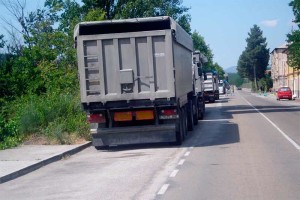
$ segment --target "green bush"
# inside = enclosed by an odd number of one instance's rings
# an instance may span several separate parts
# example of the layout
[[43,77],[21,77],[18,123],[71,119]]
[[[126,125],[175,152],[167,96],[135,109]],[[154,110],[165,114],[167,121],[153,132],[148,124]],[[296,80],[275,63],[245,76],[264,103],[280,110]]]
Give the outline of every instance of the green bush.
[[78,138],[82,138],[89,139],[88,125],[86,121],[86,115],[81,109],[79,95],[67,94],[51,93],[44,95],[32,95],[22,98],[15,102],[14,110],[15,116],[18,119],[16,123],[20,134],[27,136],[34,134],[35,135],[42,135],[49,139],[50,143],[67,144],[71,144]]
[[4,149],[9,148],[16,146],[21,142],[23,138],[22,134],[21,134],[18,132],[17,123],[15,120],[11,120],[7,122],[5,120],[2,114],[0,114],[0,149]]

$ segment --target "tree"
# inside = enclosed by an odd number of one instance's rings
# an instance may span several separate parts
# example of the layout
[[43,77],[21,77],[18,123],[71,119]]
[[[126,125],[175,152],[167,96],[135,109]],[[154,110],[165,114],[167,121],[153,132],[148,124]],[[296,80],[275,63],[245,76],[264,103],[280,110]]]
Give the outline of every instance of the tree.
[[58,29],[62,31],[67,34],[73,35],[73,31],[76,24],[80,22],[83,18],[82,9],[78,3],[74,0],[46,0],[44,5],[46,9],[48,9],[50,13],[56,17],[56,22],[60,24],[59,25]]
[[[23,42],[21,38],[20,40],[20,35],[23,37],[27,37],[29,36],[29,32],[26,25],[25,17],[26,0],[0,0],[0,4],[2,4],[11,15],[13,19],[9,19],[2,17],[0,17],[1,19],[8,27],[5,26],[4,28],[9,36],[11,41],[13,41],[11,43],[7,45],[7,48],[10,53],[19,54],[21,53],[23,46]],[[11,21],[13,20],[17,21],[16,25]],[[31,44],[27,44],[30,48],[31,48]],[[21,28],[21,29],[17,26],[18,24]]]
[[[288,49],[288,64],[292,67],[296,69],[300,69],[300,30],[295,30],[291,33],[287,35]],[[289,5],[292,7],[295,18],[295,19],[293,22],[297,24],[298,28],[300,28],[300,0],[294,0],[289,3]]]
[[209,71],[207,70],[212,70],[214,68],[213,65],[213,56],[212,52],[210,48],[206,43],[203,36],[202,36],[195,30],[192,34],[192,35],[194,50],[198,50],[206,56],[208,60],[208,63],[205,64],[204,69],[204,70]]
[[234,73],[229,73],[228,75],[229,83],[230,85],[234,85],[238,87],[240,87],[243,83],[244,82],[243,79],[238,75],[240,74]]
[[218,74],[220,80],[226,78],[224,76],[225,72],[221,66],[217,63],[214,63],[213,68],[214,68],[214,72],[215,70]]
[[271,88],[273,87],[273,81],[271,77],[269,76],[271,75],[266,75],[265,77],[259,80],[258,84],[259,88],[263,91],[267,91]]
[[220,79],[224,79],[224,75],[225,73],[223,69],[218,63],[214,63],[213,60],[213,55],[212,51],[209,46],[205,41],[203,36],[201,36],[195,29],[193,33],[192,32],[192,36],[193,42],[194,50],[198,50],[202,53],[207,57],[208,61],[204,66],[204,71],[216,71],[218,74]]
[[5,37],[2,35],[0,35],[0,49],[3,48],[4,48],[5,44],[5,42],[3,38]]
[[175,20],[191,35],[191,29],[190,24],[191,16],[186,12],[190,9],[182,5],[182,0],[155,0],[157,1],[149,0],[114,0],[116,1],[110,0],[81,0],[84,4],[82,7],[84,15],[89,12],[89,10],[100,9],[104,10],[105,14],[105,19],[109,20],[112,19],[140,18],[145,17],[166,16],[170,16]]
[[257,84],[257,79],[261,79],[261,78],[265,77],[265,70],[267,69],[269,58],[269,50],[267,47],[266,38],[263,37],[263,33],[260,28],[256,25],[255,24],[248,34],[248,38],[246,39],[247,45],[245,49],[239,57],[237,69],[240,76],[244,78],[248,78],[252,81],[254,81],[254,88],[256,91],[258,87]]

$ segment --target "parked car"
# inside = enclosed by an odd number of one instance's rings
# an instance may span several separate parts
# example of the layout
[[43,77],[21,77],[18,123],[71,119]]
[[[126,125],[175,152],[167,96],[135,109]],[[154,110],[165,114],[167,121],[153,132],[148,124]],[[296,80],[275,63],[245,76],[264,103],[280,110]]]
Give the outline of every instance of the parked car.
[[290,88],[288,87],[280,87],[277,92],[277,100],[283,99],[287,99],[291,100],[293,99],[292,94],[292,92]]

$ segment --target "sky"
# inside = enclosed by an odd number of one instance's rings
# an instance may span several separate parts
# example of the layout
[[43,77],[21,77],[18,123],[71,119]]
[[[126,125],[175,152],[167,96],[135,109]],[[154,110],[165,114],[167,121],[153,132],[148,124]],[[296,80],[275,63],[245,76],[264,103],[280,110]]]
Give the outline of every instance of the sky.
[[[204,37],[205,41],[210,47],[214,55],[214,62],[216,62],[225,69],[237,65],[239,57],[246,46],[246,39],[250,30],[253,26],[255,24],[259,26],[263,32],[263,36],[267,38],[268,47],[270,51],[286,42],[287,34],[291,32],[292,28],[296,29],[296,25],[292,23],[294,16],[291,7],[288,5],[291,0],[183,0],[183,5],[190,8],[189,12],[191,15],[191,25],[192,31],[196,30]],[[27,11],[33,11],[43,6],[44,0],[27,0]],[[8,15],[4,8],[0,4],[0,17],[7,17]],[[0,28],[0,35],[2,32]]]
[[225,69],[229,67],[236,66],[240,55],[246,46],[246,39],[250,30],[253,26],[255,24],[259,26],[263,32],[263,35],[267,41],[268,47],[271,51],[275,48],[285,43],[287,38],[287,34],[291,32],[292,28],[296,29],[296,25],[292,23],[294,16],[292,11],[292,7],[288,5],[291,0],[184,0],[182,4],[190,8],[192,31],[197,30],[204,38],[206,42],[210,47],[214,55],[214,62],[216,62]]

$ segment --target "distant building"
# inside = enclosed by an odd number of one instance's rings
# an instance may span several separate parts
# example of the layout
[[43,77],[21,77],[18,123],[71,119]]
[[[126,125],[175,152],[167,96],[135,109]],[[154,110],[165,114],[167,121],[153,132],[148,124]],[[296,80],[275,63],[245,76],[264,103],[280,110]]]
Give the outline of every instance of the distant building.
[[285,86],[289,86],[293,92],[293,94],[297,96],[299,99],[300,95],[300,70],[296,70],[288,65],[287,61],[287,57],[288,53],[286,44],[284,44],[279,47],[275,48],[271,53],[271,75],[273,82],[273,89],[277,91],[279,87]]

